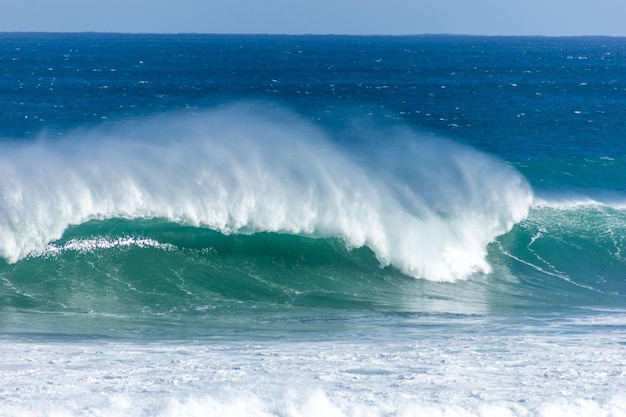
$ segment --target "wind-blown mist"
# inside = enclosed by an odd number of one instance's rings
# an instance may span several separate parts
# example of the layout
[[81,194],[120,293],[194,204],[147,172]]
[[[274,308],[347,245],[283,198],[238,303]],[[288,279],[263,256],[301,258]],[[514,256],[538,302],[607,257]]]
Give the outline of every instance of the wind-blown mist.
[[44,249],[46,244],[60,238],[68,227],[96,219],[125,218],[158,218],[177,223],[208,228],[227,234],[266,232],[304,235],[314,237],[340,237],[348,247],[369,246],[383,266],[393,266],[408,275],[436,280],[455,280],[491,270],[486,260],[486,245],[526,216],[533,197],[529,185],[514,169],[484,154],[446,140],[423,136],[403,127],[373,129],[353,147],[335,145],[332,136],[288,111],[260,111],[244,105],[208,111],[199,115],[164,115],[125,125],[73,132],[62,138],[42,137],[32,142],[2,142],[0,152],[0,256],[11,263]]

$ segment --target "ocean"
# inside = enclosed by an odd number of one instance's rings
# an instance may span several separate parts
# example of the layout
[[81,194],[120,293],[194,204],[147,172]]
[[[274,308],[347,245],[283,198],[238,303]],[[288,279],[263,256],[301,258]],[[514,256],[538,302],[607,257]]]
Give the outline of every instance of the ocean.
[[481,417],[626,416],[626,38],[558,37],[171,35],[0,33],[0,416],[80,416]]

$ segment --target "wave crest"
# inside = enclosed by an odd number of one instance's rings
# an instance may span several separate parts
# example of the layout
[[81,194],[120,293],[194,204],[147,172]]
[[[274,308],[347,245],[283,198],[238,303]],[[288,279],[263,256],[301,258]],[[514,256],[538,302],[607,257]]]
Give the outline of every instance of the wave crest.
[[533,196],[525,179],[510,167],[486,155],[445,140],[418,134],[406,128],[377,128],[366,135],[353,131],[358,145],[348,145],[295,115],[283,110],[261,111],[253,106],[237,105],[198,114],[162,116],[122,126],[74,132],[61,139],[43,137],[34,142],[1,142],[0,165],[0,256],[12,263],[60,238],[67,227],[96,219],[125,218],[162,218],[172,222],[208,228],[224,233],[271,232],[342,238],[348,247],[369,246],[383,266],[392,265],[408,275],[436,280],[454,280],[491,269],[486,260],[486,245],[527,215]]

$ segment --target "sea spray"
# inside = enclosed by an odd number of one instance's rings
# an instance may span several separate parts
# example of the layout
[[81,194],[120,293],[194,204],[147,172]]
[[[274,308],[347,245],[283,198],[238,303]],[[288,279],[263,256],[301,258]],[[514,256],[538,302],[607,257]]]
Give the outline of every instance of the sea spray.
[[529,185],[514,169],[484,154],[449,141],[420,134],[403,127],[379,127],[365,135],[355,131],[359,144],[370,143],[372,135],[380,137],[364,159],[358,145],[338,147],[333,137],[310,122],[284,109],[264,110],[245,104],[210,110],[193,115],[176,114],[157,116],[115,127],[102,127],[70,133],[61,139],[43,136],[32,142],[4,142],[0,160],[0,256],[13,263],[30,254],[44,252],[47,244],[60,238],[68,227],[96,219],[164,219],[170,222],[207,228],[227,234],[267,232],[341,238],[349,248],[368,246],[383,266],[394,266],[407,275],[435,280],[460,280],[476,272],[489,272],[485,246],[525,217],[533,197]]

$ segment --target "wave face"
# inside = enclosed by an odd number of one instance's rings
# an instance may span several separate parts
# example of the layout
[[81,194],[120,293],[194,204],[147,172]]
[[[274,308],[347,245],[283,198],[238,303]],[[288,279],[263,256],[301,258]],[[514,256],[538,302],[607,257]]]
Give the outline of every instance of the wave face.
[[393,267],[406,275],[438,281],[453,281],[492,270],[487,260],[487,245],[526,217],[533,197],[527,182],[513,168],[477,151],[442,139],[421,135],[402,127],[381,127],[364,135],[355,129],[350,145],[337,145],[331,134],[283,109],[265,110],[259,105],[235,105],[194,115],[164,115],[120,126],[77,131],[60,138],[41,136],[37,141],[2,142],[0,155],[0,254],[10,265],[25,259],[75,249],[97,251],[131,246],[162,250],[170,247],[159,240],[122,234],[111,239],[80,229],[85,235],[69,240],[63,237],[68,228],[97,220],[126,219],[132,221],[156,219],[194,229],[202,237],[205,229],[225,235],[247,235],[265,233],[340,240],[347,249],[368,247],[381,267]]
[[525,294],[525,298],[538,300],[545,305],[563,304],[568,306],[585,305],[611,305],[618,306],[623,303],[620,299],[626,292],[626,283],[624,276],[626,269],[626,259],[624,255],[626,248],[626,212],[623,208],[595,202],[580,202],[572,205],[560,203],[549,205],[545,203],[532,207],[528,218],[516,225],[511,232],[500,238],[491,247],[493,262],[504,267],[519,285],[515,289]]
[[0,267],[0,282],[5,305],[19,310],[105,314],[121,315],[120,319],[138,315],[153,318],[164,314],[169,319],[203,317],[214,312],[238,312],[279,307],[327,308],[344,310],[363,309],[471,314],[529,308],[533,311],[553,311],[575,307],[620,307],[626,290],[625,228],[626,212],[620,209],[599,205],[571,207],[533,207],[528,217],[486,247],[491,272],[451,284],[412,279],[393,266],[382,268],[376,254],[367,247],[349,249],[341,237],[316,237],[267,232],[226,234],[206,228],[174,223],[162,219],[94,220],[67,229],[62,238],[47,244],[18,262]]

